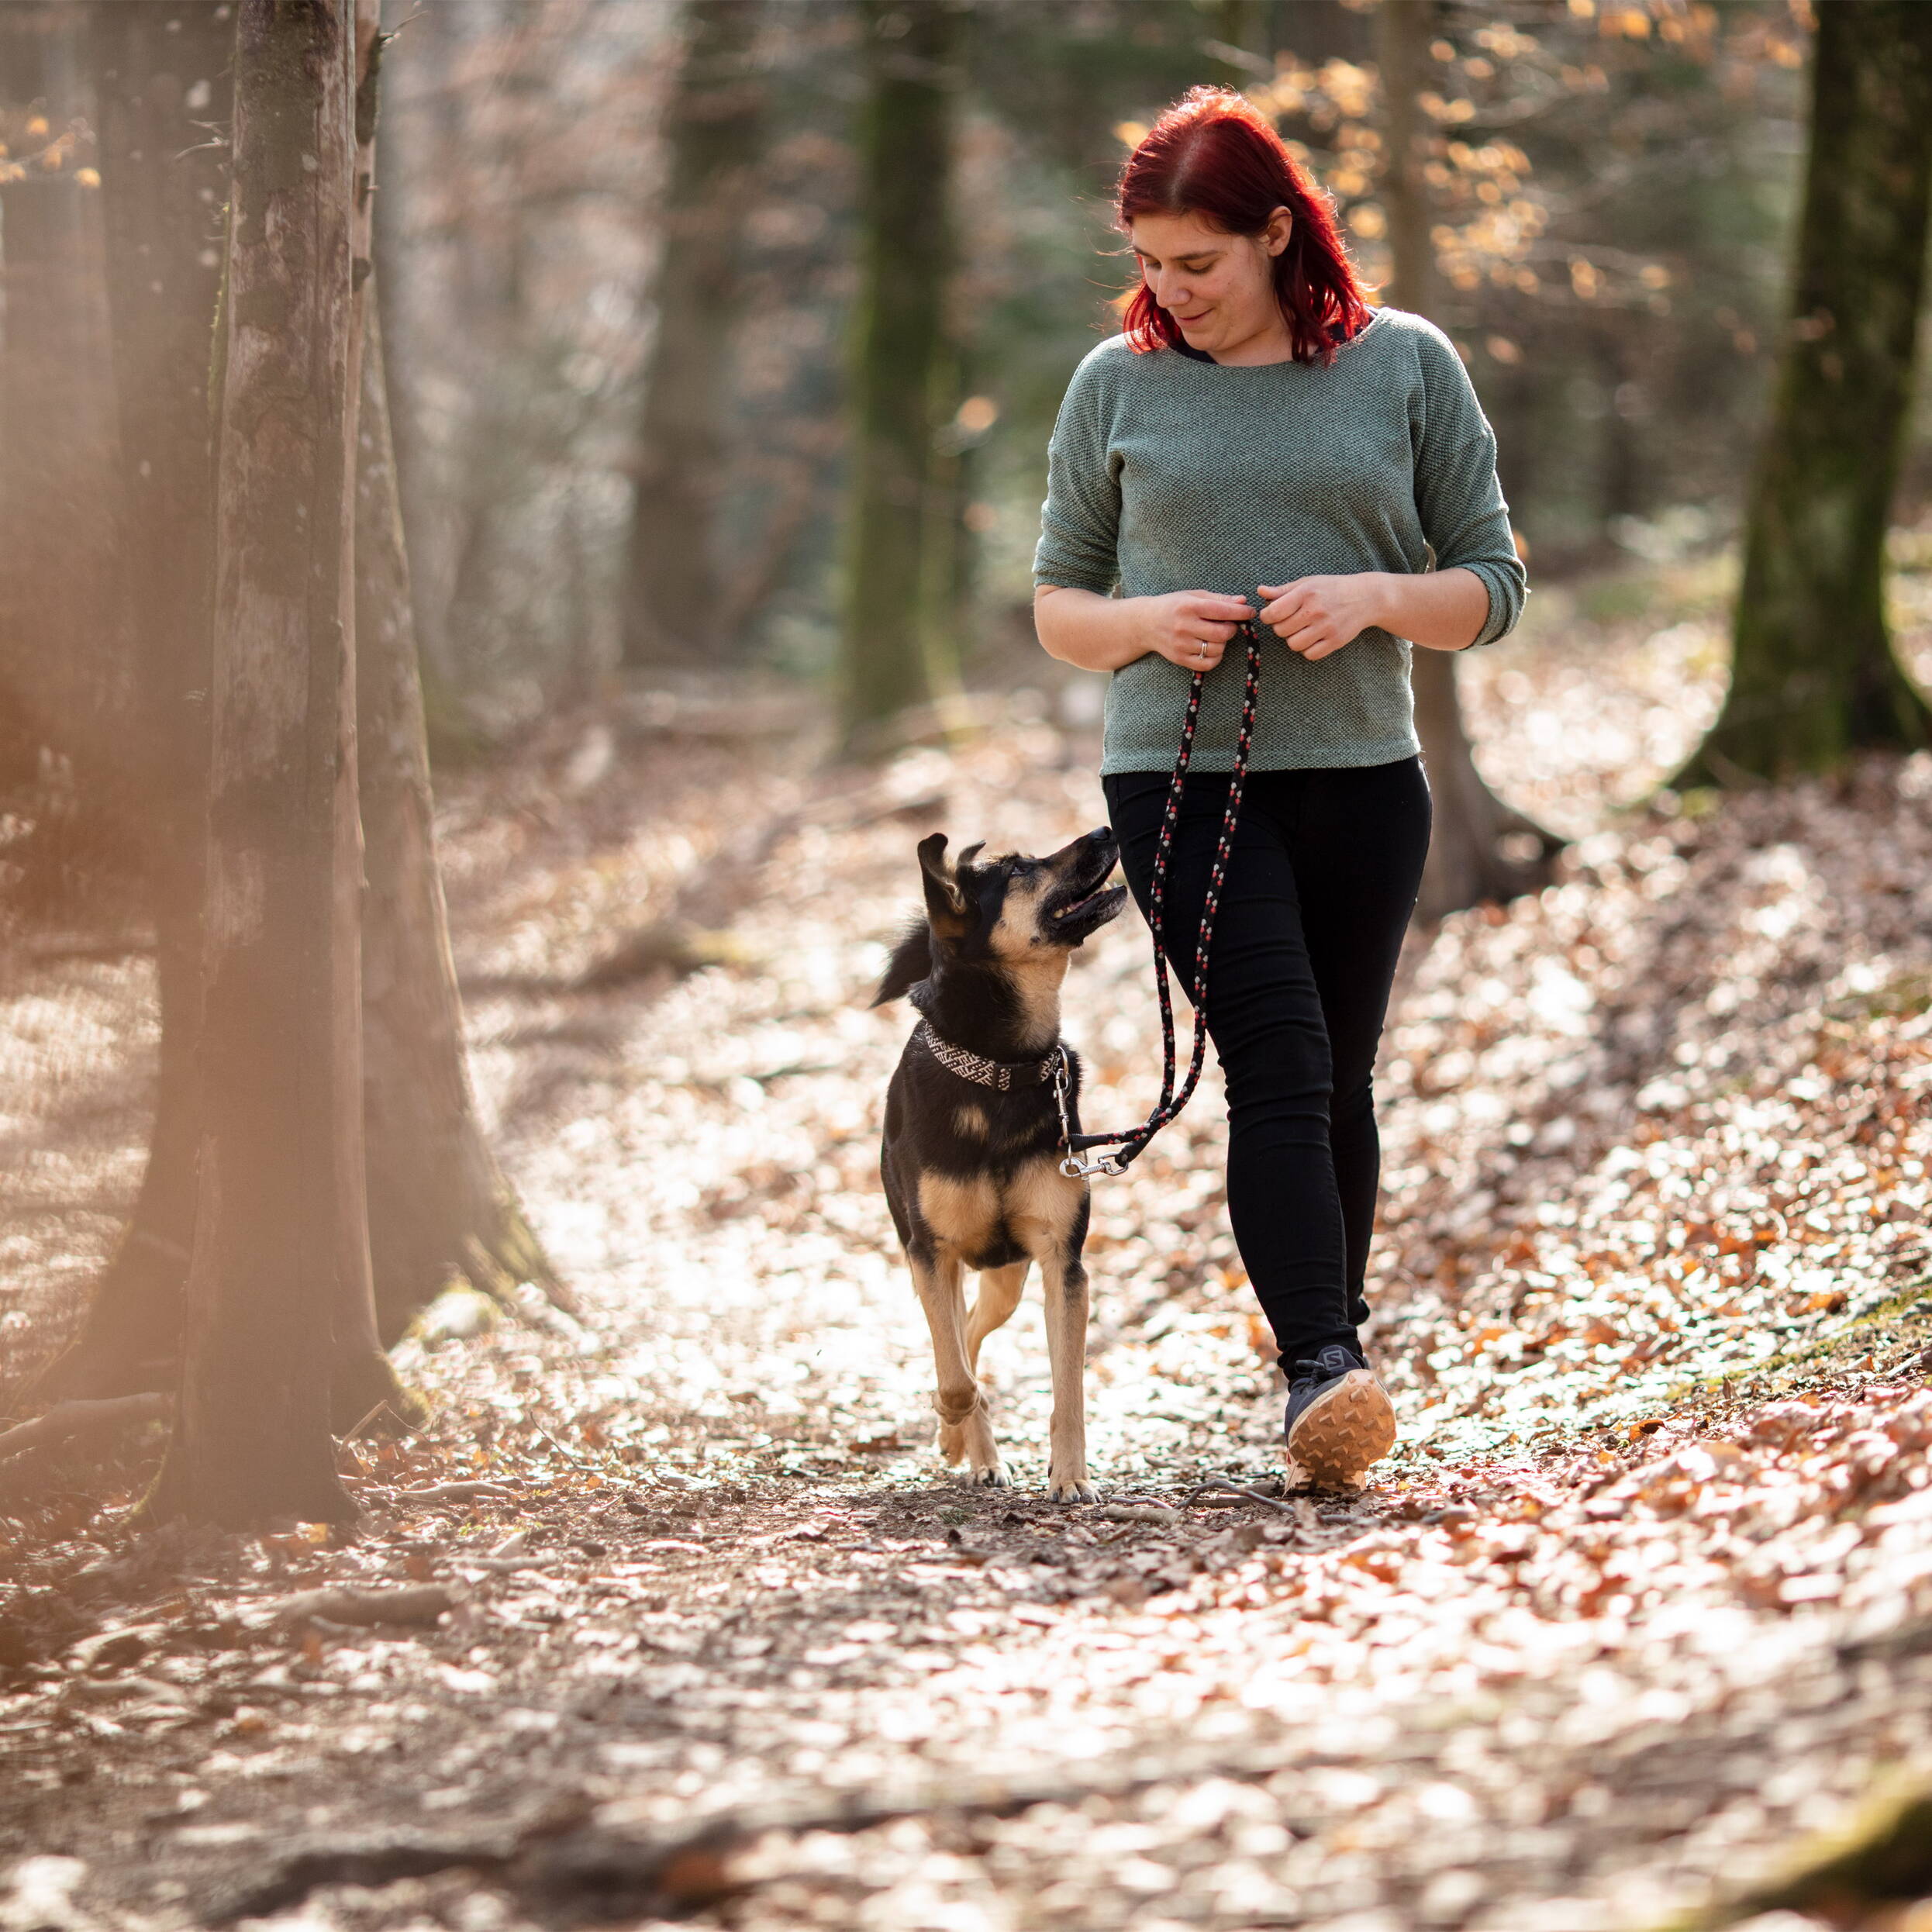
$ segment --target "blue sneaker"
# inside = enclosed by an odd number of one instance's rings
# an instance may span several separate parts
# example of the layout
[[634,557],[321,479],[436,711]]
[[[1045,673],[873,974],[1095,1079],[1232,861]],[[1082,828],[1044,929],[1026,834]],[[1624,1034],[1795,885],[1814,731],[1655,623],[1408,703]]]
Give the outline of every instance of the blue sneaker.
[[1312,1481],[1324,1487],[1351,1487],[1393,1447],[1397,1433],[1390,1397],[1358,1353],[1343,1344],[1330,1344],[1313,1358],[1293,1364],[1285,1420],[1285,1444],[1290,1458]]

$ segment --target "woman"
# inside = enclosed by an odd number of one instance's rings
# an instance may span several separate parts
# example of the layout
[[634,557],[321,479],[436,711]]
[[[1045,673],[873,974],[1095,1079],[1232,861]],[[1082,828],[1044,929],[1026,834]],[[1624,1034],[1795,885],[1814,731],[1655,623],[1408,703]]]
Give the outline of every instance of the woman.
[[1147,912],[1155,847],[1192,672],[1206,672],[1199,730],[1170,860],[1164,921],[1169,957],[1185,986],[1224,808],[1243,681],[1244,653],[1223,663],[1239,623],[1255,615],[1285,647],[1267,650],[1240,823],[1213,933],[1206,1019],[1225,1075],[1230,1116],[1227,1206],[1237,1245],[1289,1375],[1285,1429],[1290,1458],[1318,1481],[1349,1482],[1393,1446],[1393,1408],[1364,1360],[1358,1331],[1379,1174],[1371,1070],[1404,929],[1414,906],[1429,839],[1430,800],[1412,723],[1410,647],[1454,650],[1502,636],[1519,617],[1526,588],[1496,475],[1494,440],[1453,345],[1422,318],[1368,305],[1325,203],[1261,114],[1236,93],[1197,88],[1145,136],[1122,171],[1115,212],[1144,276],[1120,334],[1095,347],[1075,371],[1054,429],[1035,571],[1037,632],[1051,656],[1110,678],[1101,775],[1130,886]]

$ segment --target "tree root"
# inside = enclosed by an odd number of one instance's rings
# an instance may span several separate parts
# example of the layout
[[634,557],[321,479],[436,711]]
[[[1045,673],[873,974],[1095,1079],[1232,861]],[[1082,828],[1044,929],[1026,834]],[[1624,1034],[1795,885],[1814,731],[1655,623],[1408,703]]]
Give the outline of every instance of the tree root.
[[141,1206],[137,1202],[136,1214],[102,1278],[78,1333],[59,1353],[29,1375],[14,1406],[25,1409],[70,1399],[98,1399],[167,1388],[174,1383],[182,1285],[189,1259],[187,1248],[140,1225]]
[[115,1429],[130,1422],[156,1419],[171,1411],[173,1399],[167,1394],[149,1392],[98,1400],[81,1400],[61,1403],[37,1418],[0,1433],[0,1458],[11,1458],[53,1443]]
[[1212,1775],[1238,1781],[1267,1779],[1282,1770],[1279,1747],[1234,1756],[1206,1748],[1108,1775],[1027,1785],[959,1778],[894,1799],[857,1796],[836,1806],[773,1804],[715,1815],[683,1828],[650,1836],[585,1825],[585,1806],[551,1803],[528,1823],[440,1839],[406,1832],[295,1845],[258,1874],[204,1896],[200,1920],[212,1927],[283,1911],[324,1886],[343,1883],[372,1886],[462,1867],[486,1874],[532,1905],[589,1909],[601,1917],[673,1916],[710,1906],[749,1888],[730,1872],[729,1860],[767,1833],[856,1834],[909,1818],[933,1816],[954,1820],[1011,1818],[1042,1804],[1076,1805],[1091,1796],[1126,1798],[1166,1782]]
[[[1161,1785],[1210,1775],[1236,1781],[1268,1779],[1285,1768],[1279,1748],[1231,1755],[1205,1749],[1109,1775],[1023,1785],[988,1780],[909,1792],[897,1800],[857,1796],[834,1806],[774,1804],[719,1814],[661,1834],[637,1835],[585,1825],[582,1801],[566,1793],[527,1821],[442,1838],[408,1831],[295,1845],[257,1874],[205,1896],[201,1921],[212,1927],[285,1910],[332,1884],[375,1886],[463,1867],[485,1874],[533,1906],[588,1908],[601,1916],[677,1916],[713,1906],[748,1888],[730,1871],[730,1859],[766,1833],[856,1834],[909,1818],[933,1816],[957,1821],[1011,1818],[1041,1804],[1075,1805],[1095,1795],[1123,1799]],[[1668,1932],[1713,1932],[1778,1908],[1816,1912],[1852,1903],[1916,1899],[1932,1889],[1932,1786],[1915,1781],[1892,1785],[1851,1827],[1813,1848],[1785,1877],[1673,1923]]]
[[272,1605],[267,1622],[278,1628],[295,1627],[316,1620],[336,1626],[362,1627],[385,1624],[411,1625],[432,1624],[454,1606],[456,1600],[448,1589],[437,1584],[381,1589],[354,1589],[336,1586],[307,1590]]
[[1239,1500],[1251,1500],[1299,1521],[1302,1513],[1295,1502],[1284,1500],[1254,1485],[1243,1485],[1219,1477],[1209,1477],[1196,1485],[1186,1499],[1190,1502],[1208,1493],[1223,1494]]
[[1712,1932],[1778,1910],[1823,1916],[1834,1923],[1865,1923],[1870,1908],[1885,1903],[1918,1899],[1932,1893],[1932,1785],[1920,1778],[1896,1773],[1881,1783],[1848,1823],[1799,1848],[1784,1874],[1744,1893],[1733,1896],[1680,1923],[1681,1932]]
[[204,1900],[202,1922],[216,1927],[272,1913],[300,1903],[315,1891],[334,1885],[354,1885],[372,1889],[460,1867],[492,1872],[505,1867],[516,1854],[516,1841],[508,1836],[461,1839],[390,1834],[363,1840],[298,1847],[277,1857],[267,1873],[219,1889]]
[[0,1434],[0,1506],[29,1499],[42,1488],[47,1465],[37,1452],[106,1435],[130,1424],[161,1420],[173,1410],[173,1396],[157,1392],[113,1398],[60,1403],[38,1417]]
[[202,1923],[219,1927],[285,1910],[326,1886],[347,1884],[371,1887],[461,1867],[492,1875],[520,1896],[554,1902],[593,1903],[600,1912],[675,1913],[715,1903],[742,1889],[726,1871],[729,1856],[768,1830],[854,1834],[933,1810],[1005,1816],[1045,1801],[1047,1794],[1028,1792],[982,1803],[937,1806],[856,1803],[830,1810],[747,1810],[654,1839],[583,1830],[544,1844],[534,1828],[443,1838],[398,1833],[296,1847],[276,1859],[267,1872],[217,1890],[202,1900]]
[[481,1479],[447,1482],[393,1492],[392,1499],[411,1502],[442,1502],[481,1498],[513,1499],[517,1492],[510,1485],[494,1481]]
[[473,1233],[464,1244],[462,1268],[471,1285],[513,1310],[516,1308],[516,1288],[525,1283],[536,1289],[550,1305],[575,1320],[581,1316],[581,1303],[557,1275],[512,1192],[499,1178],[497,1182],[493,1222],[487,1239]]
[[425,1397],[401,1382],[386,1354],[373,1347],[367,1351],[340,1351],[333,1366],[330,1398],[331,1417],[335,1432],[346,1437],[368,1428],[381,1431],[385,1416],[395,1417],[393,1427],[405,1433],[419,1427],[428,1420],[430,1408]]

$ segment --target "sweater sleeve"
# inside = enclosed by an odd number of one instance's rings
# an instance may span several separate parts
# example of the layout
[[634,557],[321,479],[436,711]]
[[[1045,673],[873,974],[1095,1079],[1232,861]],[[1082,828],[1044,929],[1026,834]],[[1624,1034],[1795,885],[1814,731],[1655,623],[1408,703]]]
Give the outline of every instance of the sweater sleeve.
[[1489,598],[1489,616],[1472,643],[1492,643],[1515,627],[1527,594],[1526,571],[1517,553],[1496,470],[1496,441],[1459,357],[1447,337],[1433,328],[1417,340],[1423,374],[1423,410],[1414,464],[1416,500],[1422,530],[1435,555],[1437,569],[1468,568],[1484,583]]
[[1048,494],[1041,508],[1041,531],[1032,566],[1034,582],[1110,594],[1120,575],[1116,547],[1120,512],[1120,483],[1109,458],[1104,419],[1105,387],[1091,354],[1076,370],[1064,398],[1048,447]]

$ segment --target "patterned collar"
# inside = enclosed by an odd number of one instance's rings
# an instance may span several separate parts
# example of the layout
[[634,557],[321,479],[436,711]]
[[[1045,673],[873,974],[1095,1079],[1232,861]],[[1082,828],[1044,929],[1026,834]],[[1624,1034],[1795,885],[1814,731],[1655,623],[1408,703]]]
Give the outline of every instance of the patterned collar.
[[947,1071],[976,1084],[1005,1092],[1016,1086],[1051,1084],[1064,1064],[1064,1047],[1057,1043],[1042,1060],[1003,1064],[979,1056],[942,1039],[926,1019],[922,1019],[912,1037]]

